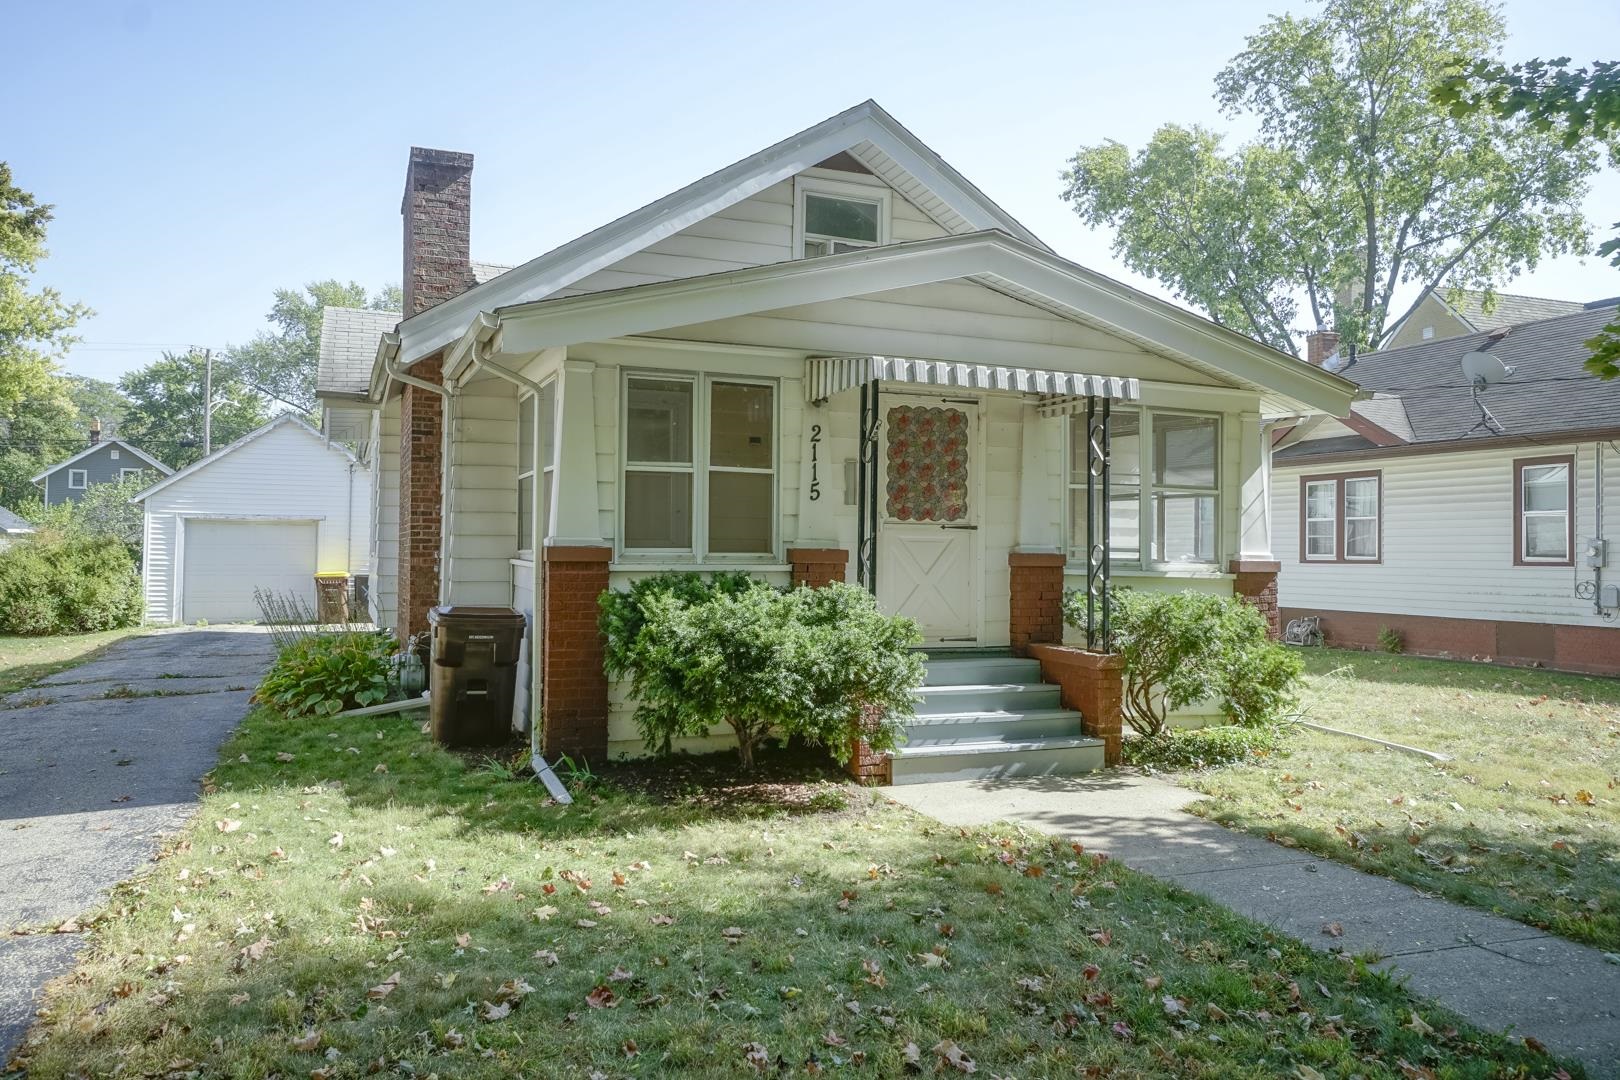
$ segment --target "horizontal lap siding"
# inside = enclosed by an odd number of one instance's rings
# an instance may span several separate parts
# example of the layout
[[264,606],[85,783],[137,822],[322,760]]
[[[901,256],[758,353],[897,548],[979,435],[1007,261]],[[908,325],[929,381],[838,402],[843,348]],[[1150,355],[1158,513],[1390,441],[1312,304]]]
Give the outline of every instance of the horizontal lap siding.
[[148,622],[170,622],[174,620],[173,599],[175,563],[176,519],[172,514],[152,513],[145,514],[142,557],[145,617]]
[[399,486],[399,447],[400,441],[399,400],[397,396],[390,399],[380,411],[374,424],[376,453],[371,504],[374,523],[372,530],[371,570],[369,584],[374,622],[379,626],[390,627],[395,625],[397,589]]
[[[1594,450],[1591,444],[1437,454],[1275,469],[1273,477],[1274,550],[1281,563],[1279,606],[1307,611],[1314,609],[1601,626],[1590,603],[1573,595],[1576,581],[1591,580],[1592,572],[1583,568],[1513,566],[1513,461],[1520,458],[1575,454],[1575,542],[1594,533]],[[1299,557],[1300,479],[1301,475],[1380,469],[1383,479],[1383,561],[1379,564],[1306,564]],[[1605,534],[1620,537],[1620,456],[1605,448]],[[1620,564],[1611,554],[1609,581]]]
[[518,412],[516,387],[491,375],[465,385],[454,399],[454,429],[448,487],[450,504],[449,544],[444,556],[448,598],[451,603],[502,606],[512,603],[510,561],[517,552],[517,448]]

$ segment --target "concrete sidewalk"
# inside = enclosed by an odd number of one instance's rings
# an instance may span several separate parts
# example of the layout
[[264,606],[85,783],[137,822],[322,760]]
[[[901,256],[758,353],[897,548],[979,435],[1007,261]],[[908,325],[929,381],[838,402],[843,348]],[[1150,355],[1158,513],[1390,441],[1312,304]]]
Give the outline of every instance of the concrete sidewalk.
[[[1197,818],[1182,809],[1203,796],[1161,780],[1116,770],[1088,776],[950,782],[887,788],[888,797],[948,824],[978,825],[1007,820],[1071,839],[1129,866],[1206,897],[1317,948],[1379,953],[1415,993],[1436,999],[1480,1027],[1535,1037],[1557,1055],[1582,1062],[1594,1076],[1620,1077],[1620,966],[1597,951],[1511,921],[1425,895],[1417,890]],[[1327,923],[1341,924],[1342,937],[1322,933]]]

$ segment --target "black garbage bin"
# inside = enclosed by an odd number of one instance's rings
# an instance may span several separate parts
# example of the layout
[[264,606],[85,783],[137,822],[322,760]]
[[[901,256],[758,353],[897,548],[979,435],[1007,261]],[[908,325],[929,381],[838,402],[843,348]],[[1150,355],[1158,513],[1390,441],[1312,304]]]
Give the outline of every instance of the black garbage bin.
[[500,745],[510,740],[516,669],[526,626],[525,616],[510,608],[453,605],[429,609],[428,618],[431,630],[431,731],[435,740],[449,747]]

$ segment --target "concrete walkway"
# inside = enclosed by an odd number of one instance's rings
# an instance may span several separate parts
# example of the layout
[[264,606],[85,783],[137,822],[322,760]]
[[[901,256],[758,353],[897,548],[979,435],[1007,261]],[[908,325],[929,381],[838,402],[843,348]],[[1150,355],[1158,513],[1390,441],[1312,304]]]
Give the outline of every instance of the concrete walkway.
[[43,679],[37,686],[0,700],[0,950],[0,1072],[33,1020],[39,988],[71,967],[80,945],[79,933],[12,933],[59,925],[97,905],[107,888],[139,871],[154,855],[163,835],[182,827],[195,806],[201,776],[215,765],[219,746],[247,712],[249,694],[268,665],[273,651],[267,635],[253,627],[156,632],[116,642],[95,660]]
[[[1415,993],[1436,999],[1480,1027],[1535,1037],[1557,1055],[1582,1062],[1594,1077],[1620,1076],[1620,966],[1597,951],[1511,921],[1425,895],[1417,890],[1197,818],[1182,808],[1203,796],[1160,780],[1119,770],[1082,777],[967,781],[894,787],[885,791],[892,799],[948,824],[981,825],[1006,820],[1072,839],[1134,868],[1202,895],[1317,948],[1379,953]],[[1322,932],[1328,922],[1343,926],[1340,938]]]

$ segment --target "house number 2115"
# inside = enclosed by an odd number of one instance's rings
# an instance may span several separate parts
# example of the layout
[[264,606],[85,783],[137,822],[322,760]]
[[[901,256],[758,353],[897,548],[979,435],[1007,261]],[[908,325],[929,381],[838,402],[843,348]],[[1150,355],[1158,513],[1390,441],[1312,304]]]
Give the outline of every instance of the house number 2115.
[[818,472],[819,464],[819,447],[822,436],[822,426],[814,423],[811,428],[810,444],[811,454],[811,475],[809,491],[809,501],[818,501],[821,497],[821,492]]

